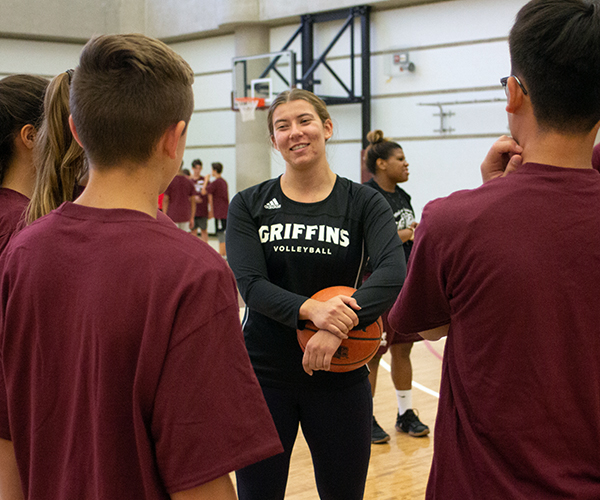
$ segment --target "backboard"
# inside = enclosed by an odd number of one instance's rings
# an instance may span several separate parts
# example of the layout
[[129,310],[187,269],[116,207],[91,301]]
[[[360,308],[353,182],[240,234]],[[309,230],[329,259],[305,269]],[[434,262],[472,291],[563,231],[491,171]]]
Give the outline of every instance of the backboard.
[[232,94],[232,109],[237,110],[236,98],[243,97],[252,97],[264,99],[264,106],[268,107],[276,96],[283,91],[288,90],[296,85],[296,60],[294,51],[286,51],[234,58],[232,60],[233,89]]

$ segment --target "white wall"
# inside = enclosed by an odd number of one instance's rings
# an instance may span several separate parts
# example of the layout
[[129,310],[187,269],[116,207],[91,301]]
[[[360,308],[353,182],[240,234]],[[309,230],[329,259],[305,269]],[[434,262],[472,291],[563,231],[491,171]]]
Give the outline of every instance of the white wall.
[[83,44],[60,43],[50,42],[31,41],[0,38],[0,78],[17,73],[27,73],[51,78],[58,74],[76,66]]
[[[527,0],[507,0],[500,2],[477,0],[452,0],[373,12],[371,18],[372,127],[382,129],[386,135],[401,143],[410,162],[411,178],[403,187],[412,195],[415,208],[419,213],[427,201],[458,189],[474,187],[480,184],[478,165],[495,138],[508,130],[499,78],[509,74],[510,68],[506,38],[518,10]],[[231,61],[235,54],[235,38],[233,34],[220,34],[215,36],[171,44],[193,67],[195,74],[195,111],[190,124],[185,160],[187,167],[193,158],[201,158],[205,165],[204,174],[209,173],[211,161],[221,161],[224,166],[224,177],[229,183],[231,195],[235,194],[235,114],[230,111]],[[76,64],[82,44],[14,40],[0,37],[0,76],[20,72],[52,76]],[[330,106],[335,128],[334,136],[328,148],[328,155],[334,171],[356,181],[360,180],[361,120],[360,105]],[[444,111],[455,113],[447,122],[455,131],[443,136],[433,131],[441,126],[437,108],[425,104],[494,99],[500,102],[444,105]],[[330,65],[347,78],[349,39],[346,33],[330,54]],[[392,52],[407,49],[417,71],[390,77]],[[315,25],[315,46],[317,52],[326,47],[341,25],[341,21]],[[279,51],[299,25],[294,23],[270,29],[270,50]],[[315,88],[317,92],[338,93],[337,85],[327,71],[321,69],[317,75],[323,83]],[[265,11],[268,2],[234,0],[246,10],[260,6],[259,16],[274,16],[274,10]],[[200,6],[184,2],[176,14],[194,20]],[[277,175],[284,169],[278,153],[272,153],[272,175]],[[145,4],[147,19],[164,12],[149,0]],[[355,54],[360,54],[360,30],[356,29]],[[356,85],[360,91],[360,60],[357,56]],[[212,1],[200,2],[209,15]],[[298,39],[291,48],[300,56],[300,43]],[[141,3],[137,1],[132,12],[139,12]],[[359,4],[344,0],[344,5]],[[258,118],[264,122],[263,111]]]
[[194,91],[194,112],[190,123],[184,160],[186,168],[191,168],[192,159],[200,158],[203,163],[203,175],[211,175],[211,162],[221,162],[224,167],[223,176],[228,183],[231,198],[236,191],[235,172],[235,116],[231,109],[231,60],[234,56],[234,35],[226,35],[206,39],[170,44],[171,48],[181,55],[191,66],[195,74]]
[[[372,128],[381,128],[387,136],[401,143],[410,165],[411,178],[403,187],[412,195],[414,207],[419,214],[428,201],[459,189],[477,187],[480,183],[479,164],[496,137],[508,132],[503,93],[498,79],[510,73],[507,37],[517,12],[527,0],[509,0],[502,2],[487,2],[475,0],[456,0],[447,2],[376,12],[371,15],[371,56]],[[335,172],[360,182],[361,118],[361,105],[340,105],[329,107],[336,130],[329,148],[330,162]],[[349,36],[345,33],[331,53],[331,66],[348,79]],[[389,75],[393,50],[408,50],[417,70],[413,73],[405,72],[393,77]],[[315,51],[323,50],[342,25],[342,21],[315,25]],[[443,111],[455,113],[446,122],[455,131],[443,135],[433,131],[440,128],[439,108],[433,104],[493,100],[497,102],[443,105]],[[316,93],[342,95],[339,86],[326,70],[320,70],[316,76],[324,83],[315,87]],[[278,51],[294,32],[296,26],[286,26],[271,30],[271,50]],[[275,156],[272,165],[273,176],[280,173],[283,167]],[[360,54],[360,29],[355,32],[355,53]],[[360,90],[360,70],[355,83]],[[292,48],[299,53],[300,47],[297,41]]]

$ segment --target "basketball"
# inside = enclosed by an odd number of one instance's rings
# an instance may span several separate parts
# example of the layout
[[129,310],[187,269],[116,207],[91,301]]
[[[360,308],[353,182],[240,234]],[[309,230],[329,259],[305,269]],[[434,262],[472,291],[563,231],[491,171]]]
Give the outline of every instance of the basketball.
[[[335,372],[348,372],[364,366],[377,352],[381,342],[383,329],[381,318],[378,318],[376,322],[361,329],[354,329],[348,332],[348,338],[343,340],[336,352],[332,357],[330,371]],[[356,289],[345,286],[334,286],[322,290],[314,294],[311,298],[323,302],[339,295],[352,296]],[[297,330],[297,336],[299,344],[303,352],[308,341],[319,329],[312,322],[307,321],[304,330]]]

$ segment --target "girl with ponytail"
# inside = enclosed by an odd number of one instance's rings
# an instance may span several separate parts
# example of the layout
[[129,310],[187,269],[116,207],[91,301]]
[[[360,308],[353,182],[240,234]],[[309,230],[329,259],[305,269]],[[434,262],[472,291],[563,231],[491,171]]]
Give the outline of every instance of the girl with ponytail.
[[[364,183],[382,194],[390,205],[396,221],[398,234],[402,242],[406,261],[408,263],[417,224],[414,211],[410,203],[411,197],[396,184],[406,182],[409,176],[408,165],[402,147],[397,143],[385,138],[382,130],[373,130],[366,136],[370,143],[365,152],[365,160],[368,170],[373,174],[373,178]],[[378,368],[381,357],[389,348],[392,360],[392,378],[396,391],[398,406],[398,413],[395,427],[398,432],[404,432],[415,437],[427,436],[430,431],[427,425],[422,423],[413,409],[412,400],[412,369],[410,354],[414,342],[422,339],[419,335],[399,336],[389,326],[387,321],[388,313],[382,315],[387,341],[386,345],[381,347],[375,357],[368,363],[370,371],[369,377],[374,397]],[[390,436],[379,425],[373,416],[371,438],[373,444],[382,444],[390,440]]]
[[34,155],[37,173],[35,188],[27,213],[27,222],[30,223],[57,208],[65,201],[73,201],[79,193],[79,183],[85,175],[87,169],[83,150],[73,137],[69,127],[70,108],[69,103],[69,88],[73,70],[57,75],[49,84],[44,102],[44,119],[40,128],[34,151]]
[[45,78],[29,75],[20,74],[10,76],[0,80],[0,254],[18,227],[34,189],[35,177],[33,150],[38,128],[42,119],[44,95],[48,82]]

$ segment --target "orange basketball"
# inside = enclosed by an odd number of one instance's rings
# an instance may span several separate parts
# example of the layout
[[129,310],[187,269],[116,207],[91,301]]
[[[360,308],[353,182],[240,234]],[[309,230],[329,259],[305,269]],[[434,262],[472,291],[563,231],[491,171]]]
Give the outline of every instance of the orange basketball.
[[[381,318],[378,318],[376,322],[364,328],[351,330],[348,334],[348,338],[343,340],[331,361],[330,371],[335,372],[345,372],[354,370],[361,367],[371,360],[378,350],[381,342],[383,329]],[[352,296],[356,289],[345,286],[334,286],[322,290],[314,294],[311,298],[323,302],[339,295]],[[304,330],[297,330],[297,336],[300,347],[304,352],[307,341],[319,330],[312,322],[307,321]]]

